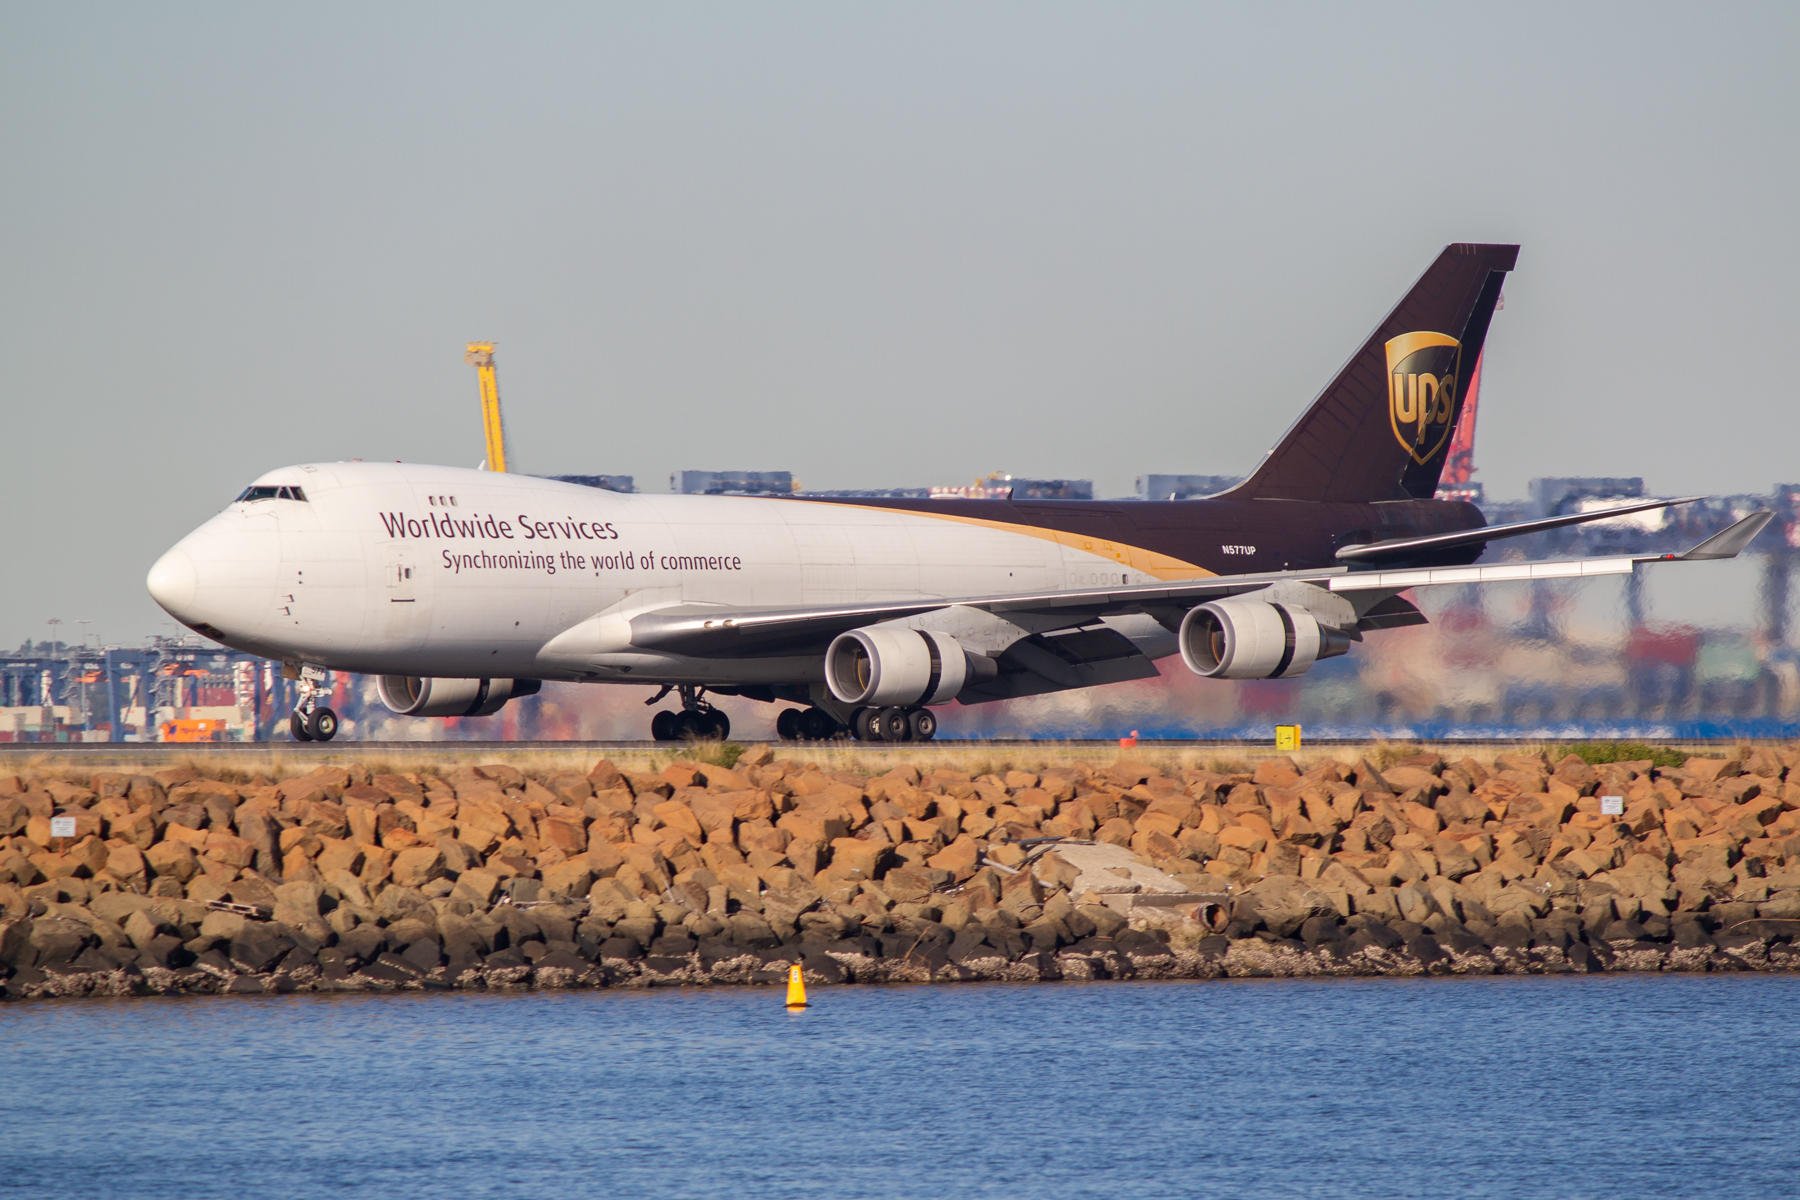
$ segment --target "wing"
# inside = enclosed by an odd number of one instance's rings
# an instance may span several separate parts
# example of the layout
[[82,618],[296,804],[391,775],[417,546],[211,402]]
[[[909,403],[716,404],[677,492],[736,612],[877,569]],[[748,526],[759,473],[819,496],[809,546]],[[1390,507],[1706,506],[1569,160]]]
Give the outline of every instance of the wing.
[[[1035,641],[1032,648],[1063,659],[1046,640],[1053,634],[1104,625],[1104,619],[1144,614],[1173,631],[1188,610],[1207,601],[1290,583],[1308,584],[1348,598],[1367,629],[1419,623],[1415,613],[1386,603],[1403,590],[1423,587],[1629,574],[1641,563],[1734,558],[1772,519],[1773,513],[1757,512],[1683,553],[1463,566],[1365,570],[1348,567],[1238,575],[1175,582],[1049,592],[916,599],[890,603],[802,608],[732,608],[710,605],[675,605],[630,617],[631,643],[642,650],[696,656],[775,656],[819,649],[836,635],[862,626],[964,608],[1007,620]],[[1111,661],[1103,636],[1065,665],[1077,670],[1085,663]],[[1073,653],[1076,643],[1062,643],[1062,649]]]
[[1597,511],[1419,537],[1348,545],[1338,550],[1335,556],[1339,561],[1350,563],[1378,563],[1482,545],[1488,542],[1613,518],[1629,514],[1697,502],[1702,496],[1674,499],[1657,499]]

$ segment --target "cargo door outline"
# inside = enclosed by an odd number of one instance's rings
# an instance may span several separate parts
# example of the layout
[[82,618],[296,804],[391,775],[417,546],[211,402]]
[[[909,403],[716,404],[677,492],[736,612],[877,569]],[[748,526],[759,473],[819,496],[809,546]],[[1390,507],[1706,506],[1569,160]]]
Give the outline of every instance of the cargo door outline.
[[389,649],[412,649],[422,644],[428,623],[426,602],[419,595],[418,579],[419,567],[411,547],[400,542],[384,546],[383,565],[385,610],[381,637]]

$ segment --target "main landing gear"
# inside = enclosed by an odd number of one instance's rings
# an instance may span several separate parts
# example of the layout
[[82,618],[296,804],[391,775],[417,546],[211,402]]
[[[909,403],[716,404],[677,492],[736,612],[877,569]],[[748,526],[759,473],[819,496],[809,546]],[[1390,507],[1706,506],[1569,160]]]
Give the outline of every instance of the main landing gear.
[[[658,741],[724,740],[730,733],[730,723],[727,715],[702,699],[705,688],[683,684],[679,689],[682,705],[681,711],[660,710],[652,717],[651,736]],[[667,686],[645,703],[651,705],[660,702],[674,687]]]
[[860,741],[905,742],[932,740],[937,730],[937,718],[926,708],[866,707],[855,710],[847,727],[823,709],[815,707],[803,710],[787,709],[777,719],[777,734],[784,741],[827,741],[847,732]]
[[823,708],[812,707],[805,709],[785,709],[778,716],[776,724],[777,736],[784,741],[822,741],[833,740],[847,731],[845,726]]
[[323,670],[309,666],[302,668],[299,683],[300,700],[289,721],[290,734],[295,741],[308,741],[328,742],[334,738],[339,729],[339,718],[333,710],[319,702],[320,698],[328,693],[328,675]]
[[852,728],[857,738],[864,741],[899,742],[927,741],[933,738],[937,730],[936,717],[926,708],[883,707],[858,709],[852,716]]

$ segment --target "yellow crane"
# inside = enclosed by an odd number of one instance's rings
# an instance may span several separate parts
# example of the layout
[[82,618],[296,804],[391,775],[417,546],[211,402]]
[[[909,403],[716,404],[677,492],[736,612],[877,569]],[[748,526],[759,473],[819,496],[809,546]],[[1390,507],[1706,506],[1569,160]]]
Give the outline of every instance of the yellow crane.
[[486,446],[486,470],[507,472],[504,429],[493,353],[495,342],[475,342],[466,344],[465,362],[476,366],[478,371]]

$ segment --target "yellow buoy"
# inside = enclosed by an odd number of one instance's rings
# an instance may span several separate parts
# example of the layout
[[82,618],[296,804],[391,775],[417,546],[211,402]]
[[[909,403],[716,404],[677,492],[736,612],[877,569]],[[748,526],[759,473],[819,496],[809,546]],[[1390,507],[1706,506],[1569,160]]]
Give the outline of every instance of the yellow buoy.
[[802,967],[797,964],[790,967],[787,985],[786,1007],[791,1010],[809,1007],[803,980]]

